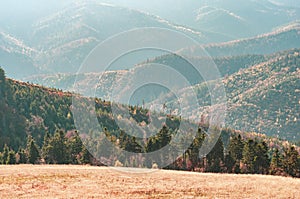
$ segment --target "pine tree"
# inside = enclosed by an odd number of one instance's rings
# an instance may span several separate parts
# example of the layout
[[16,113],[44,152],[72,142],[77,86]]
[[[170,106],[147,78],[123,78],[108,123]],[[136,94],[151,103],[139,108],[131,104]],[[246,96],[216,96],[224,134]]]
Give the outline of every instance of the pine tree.
[[283,161],[282,157],[283,158],[281,154],[280,154],[278,149],[276,148],[272,156],[270,165],[270,169],[269,173],[273,175],[279,175],[282,171],[283,173]]
[[232,137],[232,139],[230,141],[229,146],[229,150],[232,157],[235,161],[240,162],[238,161],[242,160],[243,154],[244,143],[243,142],[240,134],[236,137],[237,136]]
[[[229,168],[229,170],[233,169],[233,172],[236,173],[240,173],[240,163],[243,157],[243,155],[244,143],[240,134],[237,136],[235,136],[230,139],[228,150],[228,155],[229,153],[234,161],[233,166],[233,168],[231,168],[231,164],[226,166],[228,171]],[[227,165],[230,161],[228,160],[231,158],[227,157]]]
[[267,144],[263,141],[262,141],[257,144],[256,143],[255,150],[255,155],[256,157],[254,165],[254,169],[255,173],[263,174],[267,174],[269,169],[270,163],[270,162],[268,154],[269,149],[268,148]]
[[242,160],[245,166],[245,168],[243,172],[248,173],[254,173],[255,169],[255,166],[254,166],[256,158],[255,149],[256,142],[251,139],[249,140],[248,140],[244,146],[243,151],[243,158]]
[[11,150],[10,150],[8,154],[8,158],[7,159],[6,164],[16,164],[16,156],[15,151]]
[[284,160],[284,167],[286,172],[290,175],[294,177],[296,177],[299,172],[300,174],[300,170],[298,161],[298,157],[299,155],[294,146],[291,146],[286,153]]
[[49,144],[51,137],[49,132],[47,130],[44,136],[43,144],[42,149],[42,157],[47,164],[49,161],[48,152],[49,148]]
[[188,150],[189,158],[190,156],[191,165],[191,169],[194,170],[197,165],[198,167],[199,161],[200,149],[202,145],[205,138],[205,133],[202,132],[201,128],[199,128],[195,138],[192,143]]
[[38,148],[36,144],[35,143],[34,139],[30,136],[28,136],[27,153],[28,153],[27,157],[27,161],[32,164],[34,164],[39,160],[40,156]]
[[7,161],[9,153],[9,149],[7,145],[5,144],[3,149],[2,158],[2,164],[7,164]]
[[43,147],[43,155],[46,160],[47,163],[58,164],[65,164],[69,163],[69,156],[70,156],[68,152],[66,143],[67,141],[62,130],[60,130],[55,132],[54,136],[50,138],[47,142],[48,142],[48,146]]
[[26,159],[27,159],[25,150],[21,148],[20,147],[17,153],[18,158],[17,163],[20,164],[25,164],[26,163]]
[[90,153],[84,145],[83,144],[82,149],[80,161],[82,164],[89,164],[91,163],[91,159],[92,157]]
[[207,166],[206,171],[213,172],[220,172],[221,170],[221,162],[224,162],[224,147],[223,142],[221,137],[219,137],[218,140],[213,148],[210,153],[206,156],[207,160]]
[[82,147],[83,145],[81,140],[77,132],[75,132],[75,135],[68,140],[68,146],[70,157],[70,159],[71,163],[76,164],[78,163],[78,161],[77,157],[80,153],[82,151]]
[[232,173],[233,172],[233,168],[234,168],[236,162],[232,156],[230,150],[229,153],[225,155],[225,159],[224,161],[226,169],[226,170],[228,173]]

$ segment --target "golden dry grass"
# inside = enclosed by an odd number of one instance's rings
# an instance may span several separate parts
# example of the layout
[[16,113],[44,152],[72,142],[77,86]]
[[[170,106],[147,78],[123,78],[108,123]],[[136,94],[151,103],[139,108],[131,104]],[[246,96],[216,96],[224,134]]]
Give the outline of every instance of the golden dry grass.
[[296,179],[283,177],[252,175],[239,175],[219,174],[197,173],[174,171],[167,171],[159,170],[147,173],[128,173],[117,171],[113,169],[102,167],[58,165],[40,165],[36,166],[30,165],[17,165],[15,166],[0,166],[0,198],[100,198],[203,198],[300,198],[300,179]]

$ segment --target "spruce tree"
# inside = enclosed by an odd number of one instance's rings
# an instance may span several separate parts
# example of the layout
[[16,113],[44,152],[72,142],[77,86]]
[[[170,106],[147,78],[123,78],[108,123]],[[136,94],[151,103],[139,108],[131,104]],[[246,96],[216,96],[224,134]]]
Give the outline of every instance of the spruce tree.
[[243,151],[243,156],[242,160],[245,166],[245,170],[244,168],[243,172],[248,173],[254,173],[255,169],[255,163],[256,157],[255,148],[256,142],[251,139],[249,139],[244,146]]
[[27,153],[28,153],[27,157],[27,161],[32,164],[38,163],[36,162],[39,160],[40,156],[38,148],[36,144],[35,143],[34,139],[30,136],[28,136]]
[[3,149],[2,158],[2,164],[7,164],[7,161],[9,153],[9,149],[7,145],[5,144]]
[[224,160],[224,147],[223,142],[220,136],[218,139],[218,140],[213,148],[207,156],[206,155],[208,165],[207,166],[206,171],[213,172],[220,172],[221,170],[221,162],[225,161]]
[[267,174],[269,169],[270,163],[270,162],[269,158],[268,153],[269,150],[267,145],[264,141],[260,141],[255,147],[255,155],[256,157],[254,165],[254,169],[255,173],[263,174]]
[[273,153],[271,160],[270,166],[270,170],[269,173],[273,175],[279,175],[283,170],[283,161],[282,157],[283,158],[281,154],[280,154],[278,149],[276,148],[274,152]]
[[67,154],[70,154],[70,162],[74,164],[77,164],[78,162],[77,156],[79,155],[82,150],[82,145],[83,147],[82,141],[79,136],[77,132],[75,132],[75,135],[68,140],[68,147],[69,153]]
[[239,162],[241,159],[242,161],[243,153],[244,144],[240,134],[237,136],[235,136],[231,138],[229,145],[229,150],[232,157],[235,161]]
[[230,151],[229,150],[228,154],[225,155],[225,159],[224,161],[226,169],[226,170],[228,173],[232,173],[233,172],[233,168],[234,168],[236,162],[232,156]]
[[15,151],[11,150],[10,150],[8,154],[7,161],[6,159],[6,164],[16,164],[16,156]]
[[17,153],[18,157],[17,163],[20,164],[25,164],[26,163],[26,159],[27,159],[25,150],[21,148],[20,147]]
[[49,145],[44,147],[43,155],[46,160],[48,163],[57,164],[65,164],[69,163],[69,154],[67,148],[67,141],[62,130],[60,130],[55,132],[54,136],[53,136],[47,141]]
[[298,161],[298,157],[299,155],[294,146],[291,146],[286,153],[285,157],[284,162],[285,171],[291,176],[296,177],[299,172],[300,174],[300,170]]
[[91,159],[92,157],[90,153],[84,145],[83,144],[82,149],[80,161],[82,164],[89,164],[91,163]]

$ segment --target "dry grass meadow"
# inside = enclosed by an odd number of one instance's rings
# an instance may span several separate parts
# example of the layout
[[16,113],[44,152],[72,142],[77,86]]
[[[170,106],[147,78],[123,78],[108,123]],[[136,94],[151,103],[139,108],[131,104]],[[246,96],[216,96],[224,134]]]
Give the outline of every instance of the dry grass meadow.
[[284,177],[252,175],[241,175],[215,174],[157,170],[152,172],[144,173],[128,173],[109,168],[104,167],[57,165],[40,165],[36,166],[30,165],[18,165],[14,166],[0,166],[0,199],[9,198],[104,198],[108,199],[113,198],[240,198],[300,198],[300,179],[296,179]]

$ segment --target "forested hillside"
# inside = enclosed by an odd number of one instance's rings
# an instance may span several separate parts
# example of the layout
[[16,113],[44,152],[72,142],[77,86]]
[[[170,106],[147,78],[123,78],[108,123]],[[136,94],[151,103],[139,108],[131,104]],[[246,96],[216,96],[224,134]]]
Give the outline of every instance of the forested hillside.
[[[172,153],[163,153],[151,159],[141,159],[140,155],[144,153],[150,153],[170,144],[171,139],[177,134],[179,125],[184,119],[168,115],[164,124],[157,129],[157,134],[149,137],[143,137],[138,131],[126,132],[119,128],[114,118],[111,107],[111,103],[98,99],[84,98],[76,94],[62,92],[58,90],[45,88],[40,86],[19,82],[5,78],[4,72],[1,68],[0,82],[1,110],[0,132],[1,148],[0,159],[2,164],[28,163],[87,164],[136,167],[154,167],[170,169],[190,170],[208,172],[251,173],[284,175],[299,176],[300,160],[298,147],[278,139],[259,134],[251,134],[227,129],[223,129],[220,137],[210,152],[203,157],[199,156],[202,145],[209,134],[207,123],[201,123],[194,137],[191,137],[191,132],[183,132],[183,140],[192,142],[189,147],[177,156]],[[81,105],[87,111],[91,110],[88,102],[85,106],[85,101],[94,101],[98,121],[103,128],[103,132],[94,133],[92,128],[90,132],[77,132],[75,128],[71,109],[72,101],[72,96],[84,99]],[[129,110],[130,118],[122,118],[121,114],[116,116],[129,125],[134,121],[142,126],[150,123],[148,114],[149,110],[139,107],[118,105]],[[99,133],[119,148],[108,157],[105,154],[108,150],[102,137],[94,137]],[[118,155],[123,150],[134,153],[129,156]],[[171,164],[167,166],[162,166],[165,159],[172,159]],[[96,151],[88,151],[90,145],[96,145]],[[163,114],[157,113],[157,120],[162,120]],[[185,123],[194,126],[192,122]]]
[[[299,116],[300,111],[299,107],[300,87],[299,68],[300,62],[299,49],[296,49],[281,53],[269,60],[248,68],[242,69],[238,72],[224,78],[223,82],[227,98],[228,114],[226,124],[231,127],[245,131],[250,131],[261,132],[269,135],[278,136],[290,140],[295,140],[299,139]],[[210,95],[205,82],[194,87],[200,100],[199,101],[200,105],[209,109],[210,103]],[[217,88],[222,85],[215,85]],[[214,84],[213,80],[210,84]]]

